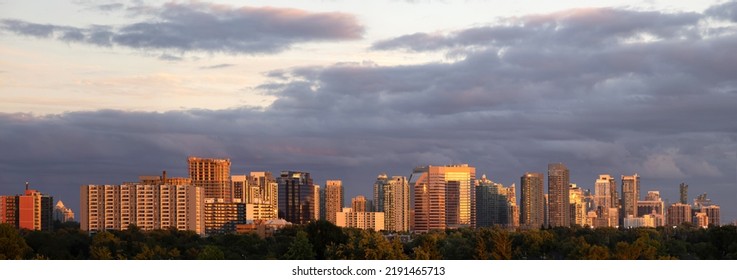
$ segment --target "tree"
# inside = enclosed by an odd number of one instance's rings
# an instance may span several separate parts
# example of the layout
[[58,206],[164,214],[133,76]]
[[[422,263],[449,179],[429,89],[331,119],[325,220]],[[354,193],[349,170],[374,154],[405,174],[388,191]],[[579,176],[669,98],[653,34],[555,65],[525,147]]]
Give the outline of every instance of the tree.
[[492,258],[498,260],[512,260],[512,241],[509,237],[509,233],[507,231],[500,229],[494,229],[492,232],[492,241],[493,247],[491,255]]
[[27,255],[31,253],[31,249],[26,243],[17,230],[10,224],[2,223],[0,226],[0,260],[8,259],[13,260],[13,259],[17,260],[25,258]]
[[301,230],[297,232],[297,233],[295,238],[291,244],[288,250],[283,257],[284,259],[293,260],[311,260],[315,258],[315,253],[312,245],[309,241],[307,233]]
[[92,239],[92,242],[90,248],[90,256],[92,259],[101,260],[120,259],[125,257],[122,252],[118,253],[120,246],[120,240],[114,235],[108,231],[104,231],[96,234]]
[[313,221],[307,224],[305,230],[308,235],[308,238],[313,247],[317,259],[326,259],[325,250],[330,245],[337,245],[346,243],[348,238],[344,232],[343,229],[325,220],[319,220],[317,221]]
[[198,256],[199,261],[200,260],[224,260],[225,256],[222,250],[216,246],[210,245],[206,245],[203,249]]

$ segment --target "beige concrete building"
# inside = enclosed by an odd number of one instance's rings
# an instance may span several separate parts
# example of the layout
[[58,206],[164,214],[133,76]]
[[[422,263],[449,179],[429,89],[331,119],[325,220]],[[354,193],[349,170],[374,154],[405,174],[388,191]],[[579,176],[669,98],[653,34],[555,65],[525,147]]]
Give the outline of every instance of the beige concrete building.
[[616,183],[614,178],[608,174],[601,174],[597,180],[595,181],[594,209],[596,213],[596,219],[592,225],[594,227],[617,227],[619,224],[619,212],[615,202],[613,200],[616,196],[612,194],[616,189]]
[[206,198],[204,205],[204,216],[205,234],[209,235],[236,232],[236,225],[246,223],[246,204],[238,202],[231,202],[224,199],[220,199]]
[[273,208],[273,205],[266,203],[250,203],[245,205],[245,212],[246,218],[245,216],[246,221],[264,221],[273,220],[277,219],[277,214],[276,209]]
[[374,208],[376,212],[384,212],[384,230],[397,231],[401,232],[410,230],[410,194],[409,183],[406,177],[402,176],[393,176],[390,178],[385,174],[380,174],[377,179],[374,185]]
[[249,182],[249,186],[251,186],[251,190],[258,189],[258,195],[253,197],[259,201],[252,201],[248,203],[263,203],[270,204],[276,215],[278,206],[278,184],[276,180],[270,172],[257,171],[255,172],[250,172],[250,175],[248,177]]
[[324,215],[326,220],[336,225],[336,219],[337,213],[341,212],[344,205],[344,195],[342,181],[340,180],[327,180],[325,186],[325,201],[323,202],[325,205],[325,211]]
[[367,212],[367,201],[364,195],[359,195],[351,199],[351,208],[353,212]]
[[655,227],[660,226],[665,226],[665,204],[660,195],[659,191],[648,191],[648,192],[644,200],[638,201],[637,206],[637,216],[643,217],[646,215],[651,215],[655,222]]
[[343,208],[342,212],[337,213],[336,218],[336,225],[340,227],[348,227],[364,229],[371,229],[377,231],[384,230],[384,219],[385,217],[383,212],[358,212],[354,211],[350,208]]
[[200,234],[204,233],[204,197],[202,188],[190,185],[86,185],[80,187],[80,213],[79,217],[81,230],[96,232],[108,230],[127,230],[130,224],[134,224],[143,230],[165,229],[173,227],[179,230],[191,230]]
[[229,159],[206,158],[190,157],[188,159],[189,174],[191,181],[195,186],[200,187],[204,190],[205,198],[222,199],[228,202],[232,201],[233,195],[230,180],[230,173],[231,163]]

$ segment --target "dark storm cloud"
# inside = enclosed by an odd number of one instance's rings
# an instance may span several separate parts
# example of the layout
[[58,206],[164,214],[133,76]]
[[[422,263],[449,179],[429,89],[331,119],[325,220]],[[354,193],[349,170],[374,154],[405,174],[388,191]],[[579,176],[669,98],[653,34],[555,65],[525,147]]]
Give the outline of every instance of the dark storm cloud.
[[122,26],[95,26],[84,28],[47,24],[40,24],[16,20],[5,19],[0,22],[0,29],[22,35],[43,38],[51,37],[69,42],[84,43],[100,46],[121,46],[146,50],[155,49],[253,54],[264,53],[274,53],[286,50],[295,44],[305,42],[361,39],[364,29],[353,16],[341,13],[312,13],[298,9],[235,7],[197,2],[188,3],[168,3],[160,7],[148,7],[139,11],[149,19]]
[[[598,173],[608,173],[616,176],[638,172],[642,178],[642,193],[658,188],[666,198],[676,201],[678,182],[690,183],[693,193],[708,192],[722,208],[723,221],[737,218],[735,182],[737,159],[737,57],[732,54],[737,47],[736,32],[722,32],[702,37],[694,35],[692,14],[668,14],[659,19],[659,13],[605,9],[590,12],[603,19],[588,22],[570,12],[533,16],[540,21],[588,24],[588,33],[560,31],[567,28],[584,28],[570,23],[564,28],[542,28],[537,25],[518,26],[497,43],[478,35],[467,35],[465,40],[479,46],[456,62],[398,66],[382,66],[364,63],[276,70],[266,74],[270,80],[256,89],[277,99],[270,107],[220,110],[190,110],[161,113],[110,111],[76,112],[45,116],[0,114],[0,145],[3,149],[0,183],[4,193],[13,192],[31,177],[66,201],[78,198],[78,185],[92,183],[117,183],[165,169],[175,176],[186,175],[186,155],[230,157],[234,162],[233,175],[255,170],[277,171],[288,169],[310,170],[321,185],[328,178],[344,179],[348,195],[369,194],[376,174],[407,175],[415,165],[467,162],[477,167],[477,172],[505,184],[517,183],[525,171],[544,172],[548,162],[564,162],[571,170],[572,182],[591,189]],[[610,12],[641,24],[640,28],[629,23],[616,24],[605,15]],[[625,40],[640,31],[645,29],[657,39],[633,41]]]

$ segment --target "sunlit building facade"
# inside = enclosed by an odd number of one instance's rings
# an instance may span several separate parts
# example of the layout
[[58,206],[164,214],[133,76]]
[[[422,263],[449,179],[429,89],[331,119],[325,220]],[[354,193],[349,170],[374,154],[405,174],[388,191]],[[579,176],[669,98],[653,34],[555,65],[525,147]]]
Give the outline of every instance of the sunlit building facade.
[[42,193],[36,190],[30,189],[27,184],[24,193],[20,195],[8,196],[0,196],[0,223],[6,223],[14,225],[17,229],[38,230],[53,230],[53,197]]
[[63,222],[61,223],[75,221],[75,217],[74,213],[71,209],[66,207],[61,200],[56,203],[56,204],[53,211],[53,220],[56,221]]
[[541,173],[534,173],[526,172],[521,178],[521,189],[520,212],[520,226],[529,229],[539,229],[545,224],[545,205],[544,182],[544,175]]
[[374,185],[374,211],[384,213],[384,229],[390,231],[395,231],[404,232],[410,230],[410,192],[409,183],[406,177],[402,176],[393,176],[390,178],[385,174],[380,174],[377,179]]
[[209,235],[229,233],[232,233],[236,231],[236,225],[247,223],[246,208],[246,203],[227,201],[223,199],[205,198],[204,214],[205,226],[205,234]]
[[230,173],[231,163],[229,159],[207,158],[189,157],[188,160],[189,174],[191,181],[195,186],[200,187],[204,190],[205,198],[220,199],[231,203],[233,197],[230,180]]
[[596,219],[592,226],[595,227],[617,227],[619,224],[619,220],[618,209],[614,202],[612,193],[616,188],[616,183],[614,178],[608,174],[601,174],[595,182],[594,210],[596,213]]
[[679,226],[685,222],[692,222],[692,209],[690,204],[675,203],[669,206],[667,210],[667,226]]
[[638,209],[637,204],[640,198],[640,179],[639,175],[635,173],[634,175],[624,175],[621,177],[622,205],[620,213],[620,218],[623,219],[630,216],[637,217],[638,213]]
[[336,223],[336,219],[337,213],[341,212],[343,208],[344,204],[344,196],[343,185],[341,180],[327,180],[325,185],[324,192],[324,199],[325,211],[324,215],[326,220],[334,224]]
[[637,205],[638,209],[637,216],[642,217],[646,215],[651,215],[655,222],[655,227],[665,225],[665,204],[660,195],[659,191],[648,191],[645,200],[638,201]]
[[367,201],[364,195],[359,195],[351,199],[351,208],[353,212],[367,212]]
[[142,230],[151,230],[173,228],[180,230],[190,230],[201,234],[205,232],[204,209],[204,194],[202,188],[191,185],[85,185],[80,188],[80,213],[79,217],[81,230],[96,232],[111,230],[126,230],[132,223]]
[[475,193],[473,189],[475,185],[475,168],[466,164],[435,166],[425,166],[414,169],[410,182],[414,190],[414,232],[426,232],[432,230],[440,230],[448,228],[473,227],[475,223],[474,219]]
[[570,184],[569,195],[570,206],[570,210],[571,218],[570,216],[571,223],[576,225],[583,226],[587,225],[587,209],[586,204],[585,195],[584,191],[575,184]]
[[570,220],[570,198],[569,194],[570,176],[568,168],[563,163],[552,163],[548,165],[548,212],[549,220],[548,224],[552,227],[568,227],[571,225]]
[[700,212],[701,212],[705,213],[708,219],[707,225],[710,226],[719,226],[721,225],[720,220],[720,206],[718,205],[711,205],[707,206],[701,207]]
[[369,229],[377,231],[384,230],[384,219],[385,217],[383,212],[374,212],[358,211],[354,211],[350,208],[342,208],[344,209],[336,214],[336,225],[340,227],[347,227],[363,229]]

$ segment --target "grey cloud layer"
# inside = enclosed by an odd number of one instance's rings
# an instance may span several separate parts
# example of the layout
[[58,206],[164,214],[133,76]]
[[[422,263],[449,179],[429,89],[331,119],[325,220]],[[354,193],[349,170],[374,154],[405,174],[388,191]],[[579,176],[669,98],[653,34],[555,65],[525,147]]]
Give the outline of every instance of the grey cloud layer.
[[552,14],[527,16],[516,18],[509,18],[497,25],[476,27],[457,31],[446,34],[434,33],[415,33],[377,42],[371,48],[377,50],[404,49],[414,51],[430,51],[472,46],[495,47],[499,48],[515,46],[548,46],[555,47],[587,45],[591,47],[615,44],[628,39],[637,39],[641,36],[645,35],[659,39],[669,39],[681,37],[698,38],[700,35],[696,25],[703,15],[695,13],[672,13],[620,10],[612,8],[586,8],[570,10]]
[[354,16],[341,13],[312,13],[296,9],[235,7],[195,2],[185,4],[169,3],[159,7],[146,7],[141,13],[149,19],[118,27],[108,26],[92,26],[84,28],[49,24],[42,24],[10,19],[0,20],[0,29],[17,34],[42,38],[53,38],[69,42],[82,43],[108,47],[114,45],[148,50],[152,49],[236,53],[273,53],[285,50],[294,44],[302,42],[334,40],[348,40],[361,38],[364,30]]
[[[737,37],[735,27],[705,36],[697,25],[702,14],[669,14],[603,9],[586,11],[594,22],[570,12],[534,16],[541,22],[567,22],[564,28],[542,28],[536,25],[517,26],[502,46],[489,40],[469,40],[481,48],[466,51],[465,58],[456,62],[401,66],[379,66],[368,63],[286,69],[269,73],[270,81],[257,89],[277,99],[267,108],[243,108],[217,111],[194,110],[159,113],[107,111],[77,112],[48,116],[0,114],[0,146],[2,150],[0,185],[4,192],[11,192],[29,178],[38,178],[52,192],[57,188],[73,201],[81,184],[119,182],[166,169],[175,175],[185,175],[186,155],[232,157],[235,174],[253,170],[301,169],[313,172],[319,181],[337,177],[345,180],[349,196],[369,193],[374,177],[381,172],[406,176],[415,165],[469,162],[492,179],[507,184],[516,183],[525,171],[544,172],[548,162],[565,162],[571,170],[573,182],[590,189],[598,173],[609,173],[616,176],[638,172],[642,176],[643,190],[660,189],[665,197],[675,201],[678,183],[684,181],[692,185],[692,193],[708,192],[722,207],[725,218],[737,219],[735,178],[737,171],[737,90]],[[659,39],[633,42],[623,39],[639,32],[645,30]],[[587,32],[562,32],[567,29]]]

